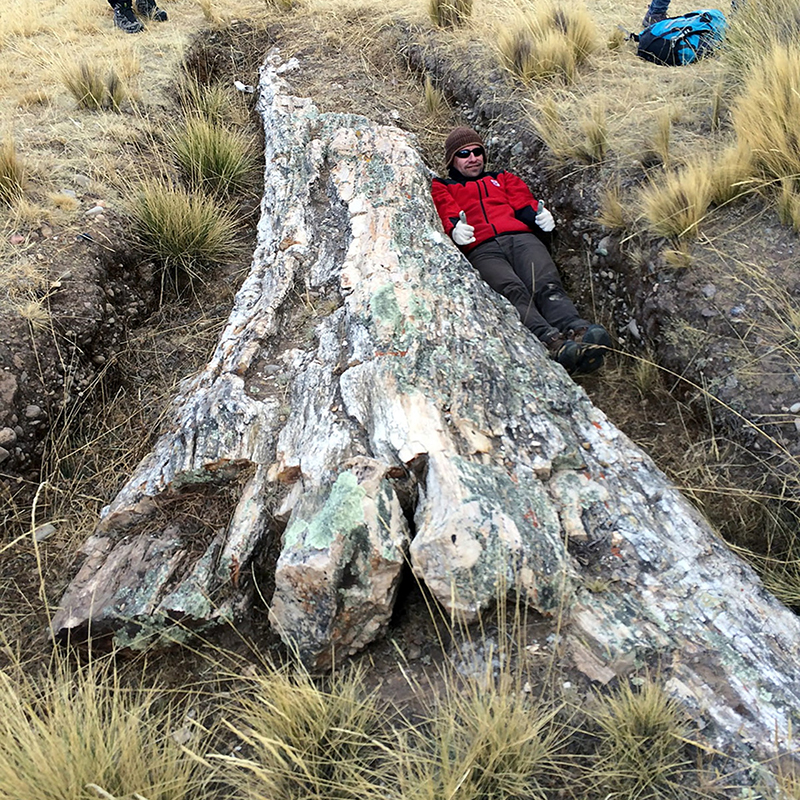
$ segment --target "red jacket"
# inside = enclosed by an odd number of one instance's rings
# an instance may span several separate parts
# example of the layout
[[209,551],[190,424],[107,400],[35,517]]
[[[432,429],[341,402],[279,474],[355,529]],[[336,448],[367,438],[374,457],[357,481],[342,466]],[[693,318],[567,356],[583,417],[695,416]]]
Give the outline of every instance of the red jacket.
[[432,196],[446,234],[450,236],[462,210],[466,213],[466,222],[474,227],[475,242],[460,248],[466,252],[500,234],[533,231],[535,211],[538,204],[524,181],[512,173],[504,171],[496,172],[485,172],[476,178],[467,178],[451,168],[450,178],[434,178],[431,187]]

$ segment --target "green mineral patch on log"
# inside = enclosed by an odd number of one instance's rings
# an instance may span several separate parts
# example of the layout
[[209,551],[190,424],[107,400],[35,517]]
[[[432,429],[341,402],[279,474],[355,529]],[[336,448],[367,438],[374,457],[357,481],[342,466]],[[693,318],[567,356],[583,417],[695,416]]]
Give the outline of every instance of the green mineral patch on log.
[[284,535],[284,550],[301,546],[321,550],[327,549],[339,534],[351,531],[364,524],[364,515],[362,500],[366,493],[351,472],[343,472],[338,477],[332,487],[328,498],[321,510],[315,512],[311,519],[303,519],[302,505],[298,507],[290,525]]

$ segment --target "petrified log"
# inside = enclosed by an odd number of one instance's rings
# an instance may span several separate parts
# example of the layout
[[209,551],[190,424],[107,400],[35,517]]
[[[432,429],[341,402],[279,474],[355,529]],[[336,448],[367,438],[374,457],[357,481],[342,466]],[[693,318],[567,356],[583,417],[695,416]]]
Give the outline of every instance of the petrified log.
[[359,648],[386,627],[404,558],[447,610],[471,620],[510,587],[539,612],[557,617],[576,658],[601,681],[626,670],[634,660],[657,660],[672,689],[707,722],[706,735],[715,746],[741,752],[753,744],[772,750],[786,745],[800,700],[795,668],[800,640],[800,621],[765,591],[753,571],[725,548],[709,526],[645,455],[614,427],[520,323],[513,308],[487,288],[441,232],[428,195],[430,177],[407,134],[357,116],[319,113],[311,102],[288,95],[275,54],[262,67],[259,104],[266,140],[265,190],[257,251],[216,351],[205,370],[185,383],[174,404],[169,428],[108,508],[86,546],[87,560],[69,588],[53,623],[54,636],[109,636],[128,646],[189,636],[194,629],[247,613],[261,554],[286,520],[271,606],[272,623],[310,666],[322,666]]

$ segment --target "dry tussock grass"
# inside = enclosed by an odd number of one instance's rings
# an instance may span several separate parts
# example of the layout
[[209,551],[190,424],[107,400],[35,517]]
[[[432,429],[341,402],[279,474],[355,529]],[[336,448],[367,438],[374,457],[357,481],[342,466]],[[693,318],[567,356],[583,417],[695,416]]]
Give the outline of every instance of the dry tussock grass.
[[739,142],[750,150],[754,167],[768,178],[780,180],[785,177],[800,175],[800,148],[796,126],[786,122],[800,118],[800,53],[794,48],[776,46],[759,64],[752,72],[742,93],[734,104],[733,113],[733,123]]
[[[151,127],[166,107],[170,88],[174,85],[184,51],[191,37],[205,23],[198,5],[190,0],[168,2],[169,22],[164,25],[150,25],[142,36],[126,36],[113,27],[110,8],[105,0],[41,0],[9,0],[0,11],[0,112],[9,136],[19,139],[20,155],[36,175],[30,187],[31,200],[46,208],[50,205],[49,196],[74,186],[75,174],[90,178],[89,192],[109,200],[118,200],[126,177],[131,178],[140,167],[131,159],[129,145],[150,136]],[[107,115],[75,115],[74,101],[61,82],[61,73],[84,62],[95,66],[106,85],[99,93],[111,107],[122,107],[122,86],[132,107],[112,121]],[[265,17],[264,4],[248,2],[235,5],[236,11],[256,21]],[[58,223],[66,224],[75,219],[64,209],[50,209],[59,213]],[[111,94],[106,77],[113,71],[117,77]],[[25,219],[16,218],[11,224],[24,224]]]
[[428,10],[430,18],[435,25],[445,28],[454,28],[464,25],[469,19],[472,12],[473,0],[429,0]]
[[0,142],[0,204],[11,205],[23,195],[27,179],[25,166],[18,154],[15,142],[7,140]]
[[553,2],[548,2],[534,8],[532,12],[518,12],[515,18],[504,22],[497,32],[497,45],[500,56],[510,71],[527,83],[561,76],[568,83],[573,81],[577,70],[597,47],[597,35],[594,21],[585,8],[579,5],[564,5]]
[[186,713],[187,695],[181,703],[167,701],[157,687],[125,688],[112,662],[91,661],[87,666],[72,668],[64,657],[55,656],[51,670],[42,676],[28,675],[21,669],[0,673],[0,700],[5,711],[0,729],[0,799],[5,800],[35,800],[71,797],[132,797],[131,792],[155,800],[195,796],[204,788],[199,764],[171,738]]
[[649,185],[642,191],[641,202],[644,214],[650,229],[656,235],[671,238],[696,237],[699,225],[706,217],[713,195],[710,164],[703,160],[684,168],[679,173],[666,172],[652,179]]
[[800,34],[800,2],[796,0],[762,0],[756,4],[742,3],[736,14],[731,18],[731,25],[727,35],[727,46],[723,53],[727,68],[728,80],[737,86],[745,81],[753,68],[757,68],[763,57],[769,54],[775,45],[794,48]]
[[689,728],[679,704],[667,695],[662,686],[647,678],[636,688],[629,682],[622,682],[617,690],[607,695],[598,697],[592,715],[599,728],[600,758],[595,774],[609,794],[650,800],[687,797],[688,791],[681,781],[687,765],[684,742]]

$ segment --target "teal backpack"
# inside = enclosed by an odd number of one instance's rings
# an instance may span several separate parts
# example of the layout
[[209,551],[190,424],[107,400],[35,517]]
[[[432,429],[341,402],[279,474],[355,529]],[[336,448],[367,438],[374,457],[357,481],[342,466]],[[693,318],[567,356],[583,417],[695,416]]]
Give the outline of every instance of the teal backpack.
[[728,23],[723,13],[715,9],[706,9],[687,13],[680,16],[667,18],[651,25],[632,37],[638,44],[637,56],[653,63],[671,66],[679,66],[693,63],[710,54],[720,47],[724,39]]

